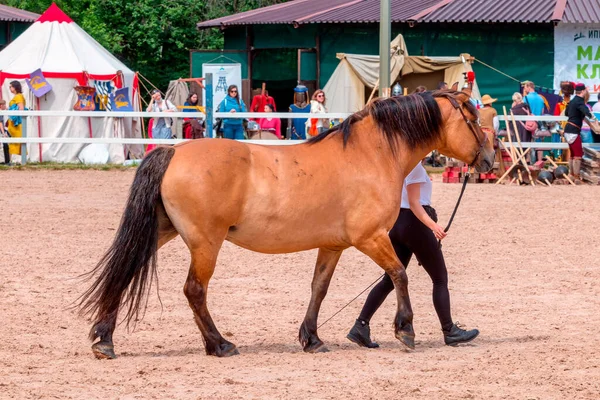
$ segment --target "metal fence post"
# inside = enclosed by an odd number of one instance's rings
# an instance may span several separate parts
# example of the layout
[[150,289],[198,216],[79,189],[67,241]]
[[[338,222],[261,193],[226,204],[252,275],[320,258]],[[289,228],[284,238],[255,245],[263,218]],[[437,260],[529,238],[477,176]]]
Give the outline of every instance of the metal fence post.
[[[22,142],[21,147],[21,164],[24,165],[27,163],[27,144]],[[22,129],[22,137],[25,138],[27,137],[27,123],[28,117],[24,116],[21,117]]]
[[216,137],[216,134],[213,133],[213,119],[214,121],[213,114],[213,73],[206,73],[205,81],[206,101],[206,130],[208,134],[208,137]]

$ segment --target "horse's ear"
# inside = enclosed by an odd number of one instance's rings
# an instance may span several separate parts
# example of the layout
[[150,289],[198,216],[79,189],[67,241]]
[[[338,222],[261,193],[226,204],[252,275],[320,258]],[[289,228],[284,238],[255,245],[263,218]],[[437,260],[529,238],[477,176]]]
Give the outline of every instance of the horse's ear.
[[458,91],[458,84],[460,83],[456,82],[452,85],[451,90],[454,91]]

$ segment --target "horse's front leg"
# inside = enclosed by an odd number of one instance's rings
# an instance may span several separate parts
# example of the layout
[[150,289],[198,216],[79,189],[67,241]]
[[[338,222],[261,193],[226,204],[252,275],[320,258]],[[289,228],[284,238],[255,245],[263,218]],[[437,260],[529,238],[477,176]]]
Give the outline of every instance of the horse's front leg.
[[376,262],[391,278],[394,284],[397,297],[397,312],[394,323],[396,338],[409,348],[414,349],[413,313],[411,307],[408,289],[408,280],[405,268],[401,263],[396,254],[387,232],[383,231],[356,245],[357,249],[364,253]]
[[299,340],[302,345],[305,352],[313,353],[327,351],[317,334],[317,322],[319,310],[323,300],[326,295],[333,273],[343,251],[334,251],[322,248],[319,251],[311,287],[312,292],[310,301],[305,318],[300,328],[299,335]]

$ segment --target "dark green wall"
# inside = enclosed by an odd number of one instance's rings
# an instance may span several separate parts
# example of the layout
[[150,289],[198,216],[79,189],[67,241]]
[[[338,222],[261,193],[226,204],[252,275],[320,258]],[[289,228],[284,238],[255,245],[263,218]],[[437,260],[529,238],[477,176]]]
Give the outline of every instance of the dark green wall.
[[[553,26],[549,24],[542,25],[524,24],[472,24],[468,25],[418,24],[412,28],[405,24],[393,24],[392,29],[392,39],[399,33],[403,34],[410,55],[445,56],[457,56],[462,53],[467,53],[519,80],[531,80],[540,86],[552,87],[554,58],[553,51]],[[297,56],[295,51],[277,51],[273,49],[315,48],[316,34],[321,37],[320,82],[323,87],[339,63],[335,53],[378,54],[379,25],[375,24],[311,24],[295,28],[289,25],[256,25],[252,27],[255,49],[270,49],[256,54],[253,64],[253,79],[290,80],[296,75]],[[509,105],[512,93],[518,90],[518,83],[476,62],[473,65],[481,92],[499,98],[498,108],[501,113],[502,105]],[[225,30],[225,49],[231,50],[235,49],[242,50],[246,48],[246,27],[234,27]],[[302,79],[309,80],[316,76],[316,59],[314,54],[302,54]],[[192,55],[192,71],[195,77],[201,67],[194,64],[207,59]],[[241,56],[243,72],[247,69],[247,60]]]
[[245,52],[232,52],[210,51],[201,51],[191,50],[190,55],[191,67],[190,71],[191,77],[202,77],[202,64],[207,63],[241,63],[242,79],[248,79],[247,72],[247,56]]
[[10,32],[10,36],[12,37],[12,40],[16,39],[19,35],[25,31],[31,24],[29,23],[12,22],[8,22],[0,21],[0,46],[3,47],[8,44],[8,37],[7,33]]
[[[515,24],[459,25],[419,24],[412,28],[407,25],[395,24],[392,28],[392,38],[402,33],[410,55],[443,56],[457,56],[462,53],[466,53],[521,81],[532,80],[539,86],[552,87],[553,83],[554,48],[553,25],[537,25]],[[379,26],[374,24],[359,26],[345,25],[321,27],[321,87],[325,84],[339,63],[334,53],[378,54]],[[481,91],[499,99],[499,111],[502,112],[502,105],[509,105],[513,93],[519,89],[518,83],[476,62],[472,65]]]
[[[460,29],[451,25],[432,25],[422,24],[414,27],[400,27],[394,32],[403,34],[410,54],[419,56],[422,48],[425,55],[432,56],[455,56],[461,53],[468,53],[483,62],[521,81],[531,80],[540,86],[553,87],[554,55],[554,30],[552,25],[506,24],[461,25]],[[482,95],[487,93],[500,100],[495,105],[499,112],[502,112],[502,105],[510,106],[512,94],[520,88],[518,83],[476,61],[473,66]]]

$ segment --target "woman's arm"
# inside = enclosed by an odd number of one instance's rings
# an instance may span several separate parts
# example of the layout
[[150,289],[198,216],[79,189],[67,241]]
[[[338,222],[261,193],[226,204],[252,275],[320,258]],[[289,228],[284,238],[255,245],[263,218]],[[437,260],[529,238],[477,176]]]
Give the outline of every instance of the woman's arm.
[[426,226],[433,231],[434,234],[437,239],[441,240],[446,237],[446,233],[443,228],[434,221],[429,216],[423,207],[420,203],[420,186],[419,182],[414,184],[407,185],[407,191],[410,208],[416,217]]
[[165,99],[164,102],[165,100],[167,110],[165,111],[170,112],[175,112],[177,111],[177,107],[171,102],[169,100]]
[[[329,129],[330,123],[330,119],[326,118],[322,119],[323,126],[328,129]],[[327,109],[323,104],[322,109],[322,113],[328,113],[328,111]]]
[[319,103],[316,101],[311,101],[310,106],[310,113],[319,113]]

